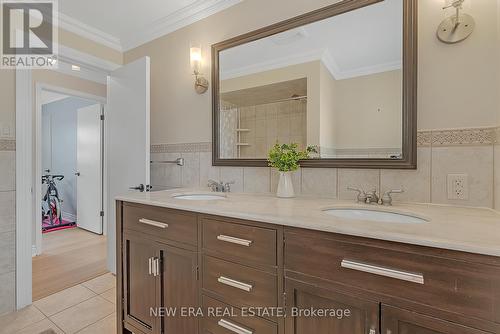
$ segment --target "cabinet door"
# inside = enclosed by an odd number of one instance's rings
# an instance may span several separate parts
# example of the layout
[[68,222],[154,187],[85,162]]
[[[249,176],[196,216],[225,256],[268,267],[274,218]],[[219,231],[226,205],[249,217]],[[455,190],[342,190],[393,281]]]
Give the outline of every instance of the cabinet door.
[[431,317],[392,307],[383,305],[382,310],[382,334],[492,334],[483,331],[445,321]]
[[161,263],[161,291],[159,304],[165,311],[163,315],[160,319],[162,332],[166,334],[198,333],[198,318],[194,315],[189,313],[190,309],[195,310],[199,307],[198,299],[197,256],[195,252],[180,249],[173,247],[163,245],[159,247]]
[[124,309],[124,320],[145,333],[158,333],[154,314],[151,313],[151,309],[156,307],[156,300],[157,280],[151,272],[150,264],[156,257],[158,253],[155,242],[136,234],[130,233],[125,233],[123,241],[123,269]]
[[[377,334],[379,331],[379,303],[374,301],[364,299],[346,294],[320,288],[290,279],[286,279],[286,307],[287,311],[286,330],[286,334],[304,334],[317,333],[340,334]],[[316,310],[316,315],[311,312]]]

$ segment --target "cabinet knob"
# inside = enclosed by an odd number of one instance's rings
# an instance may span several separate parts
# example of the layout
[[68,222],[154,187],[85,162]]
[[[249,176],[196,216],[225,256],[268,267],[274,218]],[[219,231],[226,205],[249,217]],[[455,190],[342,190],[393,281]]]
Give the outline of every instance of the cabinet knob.
[[369,334],[376,334],[376,330],[374,329],[370,329]]

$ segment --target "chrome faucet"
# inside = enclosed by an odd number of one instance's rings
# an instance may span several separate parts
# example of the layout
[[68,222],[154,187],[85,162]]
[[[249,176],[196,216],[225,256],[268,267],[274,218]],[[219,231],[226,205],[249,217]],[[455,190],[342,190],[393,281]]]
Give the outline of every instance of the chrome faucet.
[[405,191],[402,189],[394,189],[396,190],[392,190],[386,191],[380,199],[379,202],[379,204],[387,206],[392,206],[392,199],[391,194],[396,193],[402,193]]
[[236,183],[233,181],[227,182],[210,180],[208,182],[208,187],[210,187],[213,193],[214,192],[218,192],[227,193],[231,191],[231,185]]
[[373,203],[378,204],[379,202],[379,197],[378,197],[376,189],[373,189],[373,190],[367,193],[366,194],[366,204],[371,204]]
[[388,206],[392,206],[392,199],[391,194],[398,193],[402,193],[405,191],[402,189],[398,189],[386,191],[381,197],[377,196],[376,188],[369,192],[365,192],[363,189],[352,187],[347,187],[348,190],[358,192],[357,199],[358,203],[374,204],[378,204]]

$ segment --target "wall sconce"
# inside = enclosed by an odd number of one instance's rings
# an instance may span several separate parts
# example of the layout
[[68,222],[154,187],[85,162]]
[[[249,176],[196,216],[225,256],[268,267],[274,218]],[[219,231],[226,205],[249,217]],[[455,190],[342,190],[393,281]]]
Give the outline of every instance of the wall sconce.
[[458,43],[466,39],[471,35],[473,31],[475,26],[475,22],[472,16],[467,14],[461,13],[465,0],[447,0],[452,2],[449,2],[443,7],[443,11],[449,8],[454,8],[456,12],[454,15],[448,17],[442,21],[438,28],[437,32],[437,36],[439,40],[445,43],[449,44],[453,44]]
[[191,66],[193,73],[195,77],[195,85],[194,83],[195,91],[199,94],[203,94],[208,90],[209,84],[208,79],[204,78],[200,71],[202,67],[202,50],[201,46],[190,46],[190,56]]

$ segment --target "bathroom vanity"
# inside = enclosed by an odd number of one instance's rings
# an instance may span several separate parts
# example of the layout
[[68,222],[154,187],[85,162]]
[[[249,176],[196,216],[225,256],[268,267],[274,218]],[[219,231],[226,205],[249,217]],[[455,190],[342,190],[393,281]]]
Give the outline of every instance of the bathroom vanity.
[[[196,201],[196,194],[166,191],[123,196],[117,200],[117,296],[119,333],[234,334],[300,334],[317,333],[340,334],[465,334],[500,333],[500,216],[494,210],[411,204],[399,204],[390,209],[377,206],[358,205],[351,202],[314,198],[279,200],[270,195],[231,194],[220,198],[203,197]],[[389,222],[362,220],[332,216],[325,210],[346,208],[398,213],[423,220],[419,222]],[[150,311],[184,307],[203,310],[203,314],[152,315]],[[343,311],[342,316],[307,314],[310,309]],[[231,314],[208,314],[207,309],[231,309]],[[255,316],[248,316],[251,307],[269,307]],[[287,316],[269,311],[287,309]],[[292,310],[306,312],[297,317],[292,315]]]

